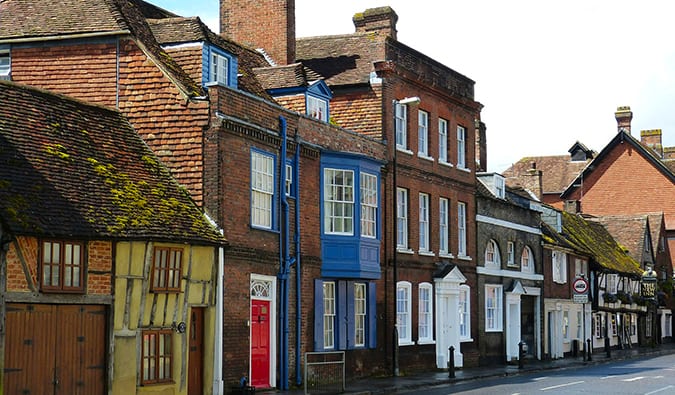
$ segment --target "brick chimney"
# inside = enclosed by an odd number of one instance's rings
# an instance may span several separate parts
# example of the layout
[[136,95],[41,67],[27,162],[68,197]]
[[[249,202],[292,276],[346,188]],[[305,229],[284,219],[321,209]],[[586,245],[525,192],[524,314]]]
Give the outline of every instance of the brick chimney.
[[357,32],[373,32],[379,35],[389,36],[395,40],[397,39],[397,35],[396,24],[398,19],[397,15],[391,7],[386,6],[382,7],[368,9],[363,12],[355,14],[353,17],[353,22]]
[[642,130],[640,133],[641,139],[641,143],[646,146],[650,148],[656,152],[659,157],[663,158],[664,153],[662,143],[662,129],[652,129],[650,130]]
[[477,172],[487,172],[487,152],[486,129],[486,124],[478,119],[475,119],[475,134],[476,132],[475,141],[476,139],[475,149],[476,153],[475,154],[477,165]]
[[537,169],[537,165],[535,161],[530,162],[530,168],[522,175],[521,179],[523,183],[523,187],[530,191],[533,194],[541,201],[543,200],[543,196],[542,177],[543,173],[541,170]]
[[278,65],[287,65],[295,62],[295,44],[296,40],[295,21],[295,0],[220,0],[220,28],[222,36],[254,49],[263,49],[268,56]]
[[621,131],[623,128],[629,135],[631,132],[631,123],[633,115],[631,111],[629,106],[621,106],[616,109],[615,116],[617,123],[618,131]]

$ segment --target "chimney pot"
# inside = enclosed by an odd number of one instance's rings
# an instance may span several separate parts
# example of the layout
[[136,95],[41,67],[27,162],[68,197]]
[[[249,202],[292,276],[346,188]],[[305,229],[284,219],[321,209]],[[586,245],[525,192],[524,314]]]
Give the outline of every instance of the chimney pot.
[[397,35],[396,24],[398,19],[397,15],[391,7],[386,6],[375,8],[367,9],[363,12],[355,14],[353,17],[353,22],[357,32],[373,32],[387,36],[389,36],[395,40],[397,39]]
[[631,132],[631,123],[633,115],[632,110],[631,112],[630,106],[618,106],[615,114],[615,118],[617,122],[618,132],[625,130],[629,135]]

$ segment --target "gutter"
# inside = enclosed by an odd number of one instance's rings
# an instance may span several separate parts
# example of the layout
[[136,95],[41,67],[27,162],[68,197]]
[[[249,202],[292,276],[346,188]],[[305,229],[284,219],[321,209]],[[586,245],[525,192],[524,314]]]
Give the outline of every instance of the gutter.
[[110,36],[129,35],[131,34],[130,30],[126,30],[111,31],[87,33],[82,33],[67,35],[36,36],[32,37],[14,38],[0,39],[0,44],[27,43],[35,42],[54,41],[68,40],[85,38],[104,37]]

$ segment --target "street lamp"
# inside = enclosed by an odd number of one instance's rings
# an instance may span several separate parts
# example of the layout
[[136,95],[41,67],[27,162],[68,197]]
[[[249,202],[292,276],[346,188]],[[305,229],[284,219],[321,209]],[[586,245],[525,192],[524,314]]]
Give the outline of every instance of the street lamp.
[[[656,273],[651,266],[647,266],[647,270],[644,271],[641,277],[641,296],[648,301],[656,302],[656,291],[657,277]],[[651,334],[651,340],[652,346],[654,346],[656,333],[655,329],[656,319],[655,315],[656,311],[655,310],[651,319],[651,326],[650,330]],[[649,306],[653,304],[656,309],[656,303],[647,303],[647,315],[651,314]],[[647,328],[645,325],[645,331]]]
[[393,267],[393,299],[395,319],[395,323],[393,329],[393,373],[395,377],[399,376],[399,344],[397,302],[397,285],[398,281],[397,264],[397,248],[398,242],[397,237],[398,233],[397,214],[398,207],[397,202],[397,156],[398,144],[397,105],[406,105],[419,104],[421,99],[417,96],[403,98],[399,100],[395,99],[392,101],[393,113],[393,121],[392,168],[392,211],[393,225],[392,229],[393,249],[393,255],[392,259]]

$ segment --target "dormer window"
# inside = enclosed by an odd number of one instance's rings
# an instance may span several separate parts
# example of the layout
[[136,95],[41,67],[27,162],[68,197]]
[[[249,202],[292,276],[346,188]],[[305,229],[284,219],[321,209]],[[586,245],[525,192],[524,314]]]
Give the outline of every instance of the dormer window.
[[503,176],[495,174],[494,177],[494,191],[496,196],[502,199],[506,198],[505,197],[505,181]]
[[236,89],[237,87],[237,58],[229,53],[215,46],[205,45],[203,49],[202,82],[205,86],[214,85],[218,85],[230,87]]
[[209,82],[215,82],[222,85],[227,86],[228,84],[228,60],[226,57],[216,53],[212,53],[211,60],[210,69],[210,73]]
[[328,121],[328,102],[322,99],[307,95],[307,115],[316,119],[326,122]]
[[8,48],[4,49],[0,45],[0,80],[11,80],[11,64],[10,53]]

